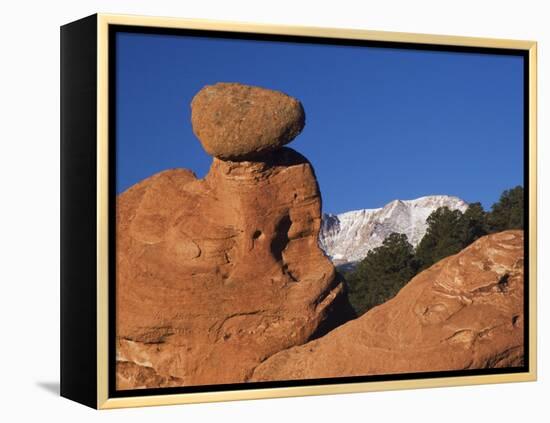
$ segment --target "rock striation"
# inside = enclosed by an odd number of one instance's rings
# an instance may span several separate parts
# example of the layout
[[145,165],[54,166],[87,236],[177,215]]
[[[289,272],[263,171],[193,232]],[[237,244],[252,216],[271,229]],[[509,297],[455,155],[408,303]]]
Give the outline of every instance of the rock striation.
[[302,379],[365,375],[491,368],[522,366],[524,357],[524,317],[523,310],[524,264],[523,231],[513,230],[485,236],[457,254],[442,260],[412,279],[394,298],[334,330],[325,336],[301,346],[293,347],[272,356],[256,368],[251,379],[256,381]]
[[243,382],[249,380],[255,368],[275,353],[311,340],[352,317],[344,286],[330,261],[317,246],[321,221],[321,197],[313,169],[304,157],[292,149],[280,147],[298,134],[303,126],[303,111],[299,102],[281,93],[237,84],[217,84],[200,91],[192,102],[193,128],[208,152],[216,156],[206,177],[198,180],[190,170],[174,169],[159,173],[133,186],[117,197],[116,236],[116,269],[117,389],[125,389]]

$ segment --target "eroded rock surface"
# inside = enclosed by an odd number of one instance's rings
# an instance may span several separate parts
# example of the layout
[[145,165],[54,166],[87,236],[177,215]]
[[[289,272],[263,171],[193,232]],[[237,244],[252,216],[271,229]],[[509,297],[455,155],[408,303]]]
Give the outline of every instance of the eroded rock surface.
[[343,282],[338,279],[333,266],[317,245],[321,214],[321,202],[318,186],[311,166],[303,156],[287,147],[253,162],[232,162],[215,159],[207,176],[200,180],[187,170],[169,170],[142,181],[118,197],[117,210],[117,334],[118,384],[124,388],[247,382],[255,367],[263,360],[281,350],[304,343],[328,327],[349,318]]
[[345,324],[321,338],[276,354],[257,367],[251,379],[258,381],[321,378],[347,376],[521,366],[524,358],[524,321],[523,306],[524,266],[523,231],[514,230],[498,233],[481,238],[458,254],[444,259],[415,277],[391,300],[371,310],[361,317]]
[[296,151],[281,146],[291,141],[303,128],[305,118],[300,102],[282,93],[239,84],[218,84],[202,89],[192,101],[192,127],[207,151],[215,157],[206,177],[198,180],[190,170],[178,169],[163,171],[131,187],[117,198],[116,235],[116,282],[117,388],[122,389],[147,388],[346,376],[512,366],[523,363],[523,232],[509,231],[484,237],[460,253],[443,260],[415,277],[394,299],[345,324],[354,315],[346,298],[344,283],[318,245],[321,216],[321,198],[312,165]]

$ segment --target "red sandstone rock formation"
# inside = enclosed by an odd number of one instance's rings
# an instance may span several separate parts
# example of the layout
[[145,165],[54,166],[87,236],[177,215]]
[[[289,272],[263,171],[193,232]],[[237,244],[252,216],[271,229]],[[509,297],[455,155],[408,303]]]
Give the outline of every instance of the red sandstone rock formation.
[[263,381],[515,366],[523,362],[523,232],[508,231],[482,238],[455,256],[444,259],[411,280],[395,297],[359,318],[324,334],[351,317],[342,282],[318,246],[321,212],[320,193],[312,167],[305,158],[293,150],[280,147],[293,139],[304,126],[304,113],[299,102],[281,93],[237,84],[219,84],[203,89],[192,102],[193,128],[206,150],[216,157],[205,179],[197,179],[190,170],[177,169],[161,172],[133,186],[117,198],[116,247],[117,260],[116,275],[117,389],[127,389]]
[[[277,352],[306,342],[334,325],[348,312],[343,283],[338,279],[333,266],[318,247],[321,212],[320,193],[312,167],[303,156],[288,148],[257,154],[257,143],[252,139],[249,150],[255,153],[254,161],[225,161],[215,158],[206,177],[200,181],[188,170],[167,170],[140,182],[117,198],[117,283],[116,287],[117,389],[245,382],[261,362]],[[258,115],[266,116],[283,94],[261,92],[254,100]],[[262,120],[241,122],[241,126],[267,124]],[[242,155],[244,143],[239,143],[232,154]],[[215,138],[208,140],[215,144],[221,139]],[[230,122],[237,118],[230,113]],[[196,119],[200,113],[193,109]]]
[[415,277],[391,300],[373,309],[361,317],[345,324],[323,337],[303,345],[285,350],[273,356],[257,367],[251,380],[258,381],[321,378],[345,376],[437,371],[519,366],[523,363],[524,349],[523,307],[524,265],[523,232],[518,230],[499,233],[483,237],[458,254],[444,259]]

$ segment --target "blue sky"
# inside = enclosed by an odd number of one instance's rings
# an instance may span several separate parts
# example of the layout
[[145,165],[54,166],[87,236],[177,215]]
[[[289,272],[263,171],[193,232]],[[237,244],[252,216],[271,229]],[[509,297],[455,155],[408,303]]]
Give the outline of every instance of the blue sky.
[[503,190],[523,183],[523,63],[521,57],[483,54],[334,46],[245,40],[230,40],[164,35],[117,33],[117,126],[117,193],[121,192],[143,179],[167,168],[190,168],[201,178],[208,172],[211,161],[192,132],[190,121],[190,101],[204,85],[220,82],[238,82],[280,90],[301,100],[306,112],[306,128],[289,146],[307,157],[315,168],[322,194],[324,211],[334,213],[364,208],[380,207],[395,199],[410,199],[432,194],[456,195],[469,202],[480,201],[487,210]]

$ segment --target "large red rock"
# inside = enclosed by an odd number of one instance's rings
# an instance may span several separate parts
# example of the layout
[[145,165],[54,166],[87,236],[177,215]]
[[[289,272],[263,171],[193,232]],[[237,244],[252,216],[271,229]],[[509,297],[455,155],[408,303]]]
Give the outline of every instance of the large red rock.
[[192,111],[191,118],[194,133],[198,137],[207,153],[218,158],[228,160],[241,160],[254,157],[259,154],[275,150],[293,140],[301,131],[305,124],[305,116],[303,108],[299,101],[281,92],[263,88],[235,83],[218,83],[211,86],[206,86],[198,92],[192,101],[191,106]]
[[304,157],[290,149],[284,148],[253,161],[233,162],[215,159],[205,179],[198,179],[188,170],[168,170],[144,180],[120,195],[117,200],[117,284],[116,288],[117,386],[120,389],[245,382],[261,362],[277,352],[306,342],[336,324],[347,310],[343,283],[337,276],[333,266],[318,247],[318,236],[321,220],[321,202],[318,185],[311,166]]
[[302,379],[487,368],[521,366],[524,358],[524,266],[523,231],[514,230],[483,237],[458,254],[444,259],[415,277],[391,300],[373,309],[358,319],[349,322],[318,339],[301,346],[290,348],[271,357],[256,368],[251,379],[256,381]]

